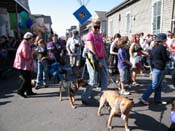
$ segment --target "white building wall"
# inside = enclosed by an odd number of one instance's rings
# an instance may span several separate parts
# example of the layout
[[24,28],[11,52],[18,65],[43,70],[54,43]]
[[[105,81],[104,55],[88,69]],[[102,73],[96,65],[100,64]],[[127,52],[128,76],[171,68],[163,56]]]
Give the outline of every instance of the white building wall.
[[[152,18],[152,2],[156,0],[141,0],[137,2],[129,6],[128,6],[121,10],[115,13],[108,17],[108,36],[112,36],[116,33],[121,33],[121,35],[129,35],[136,33],[144,32],[146,34],[151,33],[152,35],[152,23],[153,25]],[[162,16],[161,25],[161,32],[165,32],[169,30],[171,30],[171,22],[172,16],[173,0],[161,0],[163,1],[162,4],[163,4],[162,9],[162,13],[163,11],[161,18]],[[127,27],[126,19],[127,21],[126,16],[128,12],[131,14],[131,29],[130,34],[127,33],[127,32],[126,25]],[[113,21],[113,27],[111,32],[110,27],[110,22]],[[119,19],[119,13],[121,17],[120,22]]]
[[132,32],[130,33],[137,33],[144,32],[146,34],[151,33],[151,25],[150,27],[152,19],[151,15],[152,13],[151,0],[142,0],[140,1],[135,4],[131,6],[132,24]]
[[[130,34],[136,33],[143,32],[147,34],[147,33],[151,33],[151,18],[152,20],[150,13],[151,15],[151,0],[141,0],[132,5],[125,8],[114,14],[109,17],[108,16],[108,21],[113,21],[114,25],[113,30],[113,36],[116,33],[121,33],[123,35],[128,35],[127,33],[126,27],[127,25],[126,21],[126,17],[127,13],[130,13],[131,15],[131,27]],[[119,22],[119,13],[121,18]],[[108,23],[108,29],[110,29],[109,25]],[[111,30],[108,30],[108,34],[110,31]]]

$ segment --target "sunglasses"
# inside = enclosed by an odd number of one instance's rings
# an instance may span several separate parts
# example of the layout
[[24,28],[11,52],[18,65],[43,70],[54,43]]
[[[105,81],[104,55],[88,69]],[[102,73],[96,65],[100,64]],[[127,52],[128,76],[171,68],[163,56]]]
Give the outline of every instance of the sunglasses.
[[100,29],[100,26],[94,26],[94,29]]

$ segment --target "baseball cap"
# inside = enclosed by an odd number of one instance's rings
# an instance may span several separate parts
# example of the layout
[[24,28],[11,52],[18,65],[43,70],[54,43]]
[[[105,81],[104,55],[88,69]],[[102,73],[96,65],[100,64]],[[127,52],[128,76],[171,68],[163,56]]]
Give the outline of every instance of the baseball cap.
[[33,36],[34,35],[30,32],[26,32],[23,37],[25,39],[31,39]]
[[156,41],[161,42],[168,40],[167,39],[167,37],[165,33],[159,33],[156,38]]

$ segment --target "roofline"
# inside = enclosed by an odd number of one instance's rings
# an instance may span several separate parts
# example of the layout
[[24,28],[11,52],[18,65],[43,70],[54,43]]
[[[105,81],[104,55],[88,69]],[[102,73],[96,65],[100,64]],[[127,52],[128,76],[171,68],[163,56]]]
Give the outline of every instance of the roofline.
[[112,15],[118,11],[130,5],[139,1],[141,0],[126,0],[120,4],[112,9],[106,13],[107,18],[108,17]]
[[28,9],[18,0],[13,0],[20,5],[24,10],[25,8],[25,12],[26,11],[29,13],[31,13],[29,9]]

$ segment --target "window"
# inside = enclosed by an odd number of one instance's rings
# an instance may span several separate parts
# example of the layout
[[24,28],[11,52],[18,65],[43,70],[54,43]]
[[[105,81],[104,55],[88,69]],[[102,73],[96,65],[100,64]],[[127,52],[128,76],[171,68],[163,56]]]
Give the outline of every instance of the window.
[[128,36],[131,32],[131,15],[132,14],[128,13],[126,15],[126,34],[128,34]]
[[154,2],[153,5],[153,16],[152,20],[153,18],[152,28],[153,34],[156,34],[160,33],[161,25],[161,7],[162,3],[161,0],[158,0]]
[[113,20],[110,20],[109,25],[109,35],[111,36],[115,35],[113,33]]

